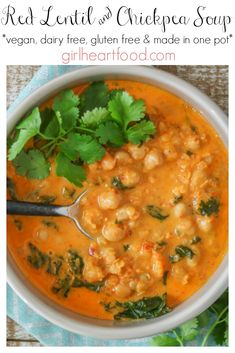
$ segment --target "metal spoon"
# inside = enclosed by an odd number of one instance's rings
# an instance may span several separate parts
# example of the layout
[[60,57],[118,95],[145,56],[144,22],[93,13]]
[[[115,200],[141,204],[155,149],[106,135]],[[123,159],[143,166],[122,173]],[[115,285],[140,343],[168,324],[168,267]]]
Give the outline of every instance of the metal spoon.
[[7,200],[7,214],[17,215],[38,216],[64,216],[69,218],[73,220],[80,232],[91,240],[95,240],[82,226],[76,216],[78,215],[79,207],[78,207],[81,200],[88,190],[84,190],[78,197],[73,204],[64,206],[54,205],[44,205],[46,204],[28,202],[20,201]]

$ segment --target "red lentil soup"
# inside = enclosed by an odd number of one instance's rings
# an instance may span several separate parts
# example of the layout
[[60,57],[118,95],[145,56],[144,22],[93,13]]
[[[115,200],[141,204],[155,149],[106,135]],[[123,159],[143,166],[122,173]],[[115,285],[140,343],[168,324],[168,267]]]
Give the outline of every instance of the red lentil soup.
[[[26,278],[43,293],[53,301],[73,311],[92,317],[111,320],[115,318],[128,318],[128,302],[140,303],[148,298],[162,300],[165,313],[184,301],[204,285],[220,264],[227,251],[228,183],[227,167],[228,159],[226,148],[217,133],[201,114],[181,99],[166,91],[144,83],[120,80],[107,80],[108,89],[123,89],[136,99],[142,99],[146,107],[146,119],[154,123],[156,130],[155,134],[140,144],[126,143],[119,148],[108,146],[102,159],[93,163],[85,164],[86,178],[81,188],[64,178],[56,175],[54,156],[50,157],[51,168],[49,176],[44,179],[31,179],[18,174],[12,162],[8,161],[9,199],[13,196],[13,189],[19,200],[54,203],[63,205],[72,203],[85,187],[88,191],[81,204],[80,220],[85,229],[95,237],[95,241],[91,241],[79,232],[72,221],[64,217],[54,218],[31,216],[8,216],[8,246],[10,254]],[[75,87],[74,92],[79,95],[87,86]],[[41,106],[40,110],[52,106],[50,101]],[[36,141],[31,139],[27,144],[32,147]],[[153,317],[150,310],[143,318]]]

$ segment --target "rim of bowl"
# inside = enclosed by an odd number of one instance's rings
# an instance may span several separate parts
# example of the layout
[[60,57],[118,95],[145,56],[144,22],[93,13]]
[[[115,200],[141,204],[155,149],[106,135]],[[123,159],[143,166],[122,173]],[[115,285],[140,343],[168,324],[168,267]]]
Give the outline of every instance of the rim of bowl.
[[[189,298],[177,307],[170,313],[154,319],[126,322],[119,322],[96,319],[86,317],[63,308],[48,299],[29,283],[25,279],[19,270],[9,254],[8,253],[7,268],[7,279],[9,284],[20,297],[25,302],[36,312],[52,323],[72,332],[89,336],[105,339],[133,339],[151,336],[169,330],[198,315],[212,304],[223,292],[227,288],[228,282],[228,255],[225,255],[220,265],[204,285]],[[203,116],[215,129],[226,146],[228,145],[228,125],[226,116],[220,108],[207,96],[199,90],[190,84],[174,75],[159,69],[143,66],[89,66],[79,68],[73,71],[60,76],[50,81],[36,90],[25,99],[14,111],[9,114],[7,122],[7,134],[11,131],[15,125],[30,109],[46,100],[65,88],[72,87],[86,82],[104,79],[120,79],[145,82],[161,88],[174,94],[187,102],[203,115]]]

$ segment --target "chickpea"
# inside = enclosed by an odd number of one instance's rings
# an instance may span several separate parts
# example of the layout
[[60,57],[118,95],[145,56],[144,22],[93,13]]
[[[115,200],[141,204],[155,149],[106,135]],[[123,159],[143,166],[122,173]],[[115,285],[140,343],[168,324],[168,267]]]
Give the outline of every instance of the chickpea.
[[132,159],[128,153],[124,151],[118,151],[117,153],[116,151],[115,157],[118,163],[121,164],[128,164],[132,163],[133,160]]
[[113,274],[109,275],[105,282],[105,286],[107,290],[108,288],[111,292],[115,286],[119,283],[119,277],[116,275],[111,275]]
[[137,283],[136,287],[135,291],[136,289],[137,294],[140,294],[144,292],[149,288],[151,284],[150,279],[140,279]]
[[135,220],[139,218],[140,214],[133,206],[129,205],[125,205],[118,209],[117,208],[116,215],[117,221],[120,222],[127,220],[135,221]]
[[102,233],[105,239],[112,242],[119,241],[124,238],[126,234],[125,233],[124,229],[122,228],[120,224],[116,224],[110,221],[103,226]]
[[165,146],[163,150],[163,153],[167,160],[171,161],[175,160],[178,156],[177,151],[176,153],[175,147],[170,144],[169,144]]
[[115,286],[114,289],[113,289],[116,295],[122,298],[124,298],[128,297],[131,293],[132,291],[129,286],[121,282]]
[[150,150],[146,155],[144,159],[144,167],[147,171],[151,170],[157,166],[159,166],[163,164],[163,157],[161,151],[155,148],[155,149]]
[[196,220],[199,228],[201,230],[204,232],[208,232],[212,230],[213,217],[212,219],[212,217],[202,216],[197,216]]
[[163,274],[164,274],[164,270],[165,260],[163,255],[162,254],[158,252],[154,252],[152,255],[152,270],[158,278],[162,278]]
[[97,226],[99,226],[102,224],[103,220],[103,215],[101,211],[99,209],[95,208],[84,209],[82,216],[82,219],[85,226],[93,230],[97,230]]
[[116,254],[114,249],[110,247],[103,247],[101,251],[101,255],[106,265],[109,265],[113,263],[116,259]]
[[120,275],[121,272],[125,265],[125,264],[124,260],[120,259],[115,260],[109,267],[108,270],[110,273]]
[[93,258],[88,258],[85,264],[85,267],[83,271],[83,275],[85,279],[89,282],[101,281],[104,277],[105,275],[101,267],[96,264],[93,260],[97,260]]
[[206,162],[202,161],[196,165],[196,166],[192,174],[190,185],[191,189],[193,189],[193,190],[202,186],[204,182],[208,179],[207,166]]
[[102,192],[98,197],[98,204],[101,209],[105,210],[112,209],[112,210],[117,208],[119,205],[121,201],[121,196],[119,192],[117,190],[113,189],[109,189],[109,190]]
[[185,143],[184,143],[187,150],[189,150],[193,152],[197,151],[200,147],[200,140],[199,136],[195,135],[191,135],[187,137]]
[[128,168],[123,168],[121,171],[120,176],[119,174],[120,179],[123,184],[124,185],[128,187],[133,187],[137,185],[140,180],[140,176],[135,170]]
[[114,168],[116,164],[116,159],[112,157],[109,153],[106,153],[106,154],[102,160],[101,162],[101,166],[103,170],[108,171],[114,169]]
[[148,150],[146,146],[142,145],[141,146],[137,145],[129,144],[127,147],[128,151],[131,155],[133,159],[138,160],[140,160],[144,158]]
[[189,218],[184,218],[176,225],[175,230],[175,234],[178,236],[182,236],[186,235],[190,236],[194,235],[195,231],[195,228],[193,224],[192,220],[188,219]]
[[174,264],[174,266],[172,266],[171,274],[175,279],[179,281],[184,285],[186,285],[188,283],[189,279],[189,275],[186,271],[182,266],[181,264]]
[[208,164],[206,165],[210,165],[212,163],[213,159],[213,155],[211,154],[206,154],[203,158],[203,160]]
[[174,215],[178,218],[179,218],[186,215],[188,211],[187,209],[187,205],[186,207],[185,203],[181,202],[177,204],[176,204],[174,208]]

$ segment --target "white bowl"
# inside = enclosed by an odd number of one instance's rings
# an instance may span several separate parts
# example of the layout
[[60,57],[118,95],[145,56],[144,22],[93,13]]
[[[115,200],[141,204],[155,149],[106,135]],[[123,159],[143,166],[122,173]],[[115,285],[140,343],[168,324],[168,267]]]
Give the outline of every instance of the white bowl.
[[[171,312],[159,318],[136,322],[129,322],[109,321],[90,318],[72,312],[52,302],[31,285],[19,270],[9,254],[8,255],[7,275],[9,284],[20,297],[34,310],[48,320],[57,325],[72,332],[104,339],[124,339],[139,338],[154,335],[171,329],[196,316],[209,307],[223,292],[227,288],[228,276],[228,264],[226,255],[216,272],[212,275],[205,285],[187,300],[177,307]],[[226,116],[216,104],[212,102],[209,98],[194,87],[175,76],[160,70],[151,68],[144,66],[91,66],[74,71],[61,76],[51,81],[38,89],[25,99],[9,116],[7,125],[8,133],[12,130],[21,117],[35,106],[43,102],[60,91],[68,87],[73,87],[82,83],[92,81],[106,79],[126,79],[136,81],[145,82],[159,87],[171,92],[180,97],[201,112],[206,119],[212,124],[220,136],[226,146],[228,133]]]

